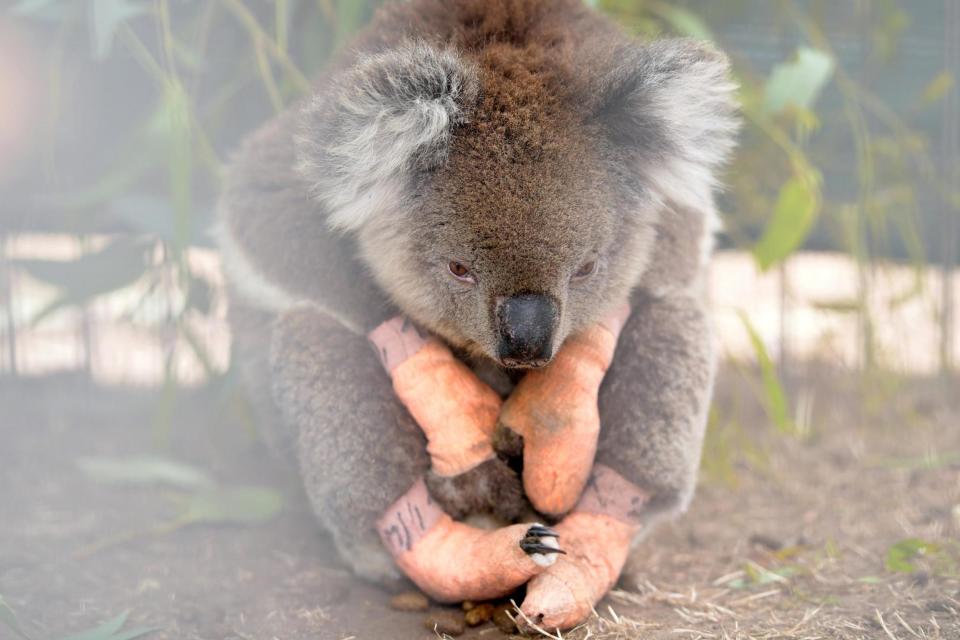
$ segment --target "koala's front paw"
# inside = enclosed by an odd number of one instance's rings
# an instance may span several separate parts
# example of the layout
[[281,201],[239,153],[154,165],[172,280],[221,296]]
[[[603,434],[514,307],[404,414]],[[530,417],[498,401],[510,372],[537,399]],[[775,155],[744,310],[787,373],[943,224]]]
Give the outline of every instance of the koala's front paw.
[[426,481],[431,497],[441,506],[446,513],[455,519],[460,519],[474,513],[490,513],[507,522],[515,522],[527,512],[529,507],[523,492],[522,483],[516,472],[509,468],[506,463],[498,458],[493,458],[464,473],[453,477],[446,477],[438,475],[432,471],[427,474]]

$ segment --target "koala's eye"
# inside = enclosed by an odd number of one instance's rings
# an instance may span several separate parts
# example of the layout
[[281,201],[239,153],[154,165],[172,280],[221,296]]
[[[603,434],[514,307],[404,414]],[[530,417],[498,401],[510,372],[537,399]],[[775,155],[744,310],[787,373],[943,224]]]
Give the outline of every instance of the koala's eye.
[[448,264],[448,270],[457,279],[465,282],[474,283],[475,279],[467,266],[460,262],[456,261],[450,261]]
[[575,280],[580,280],[588,277],[596,271],[596,266],[597,264],[595,260],[590,261],[585,263],[573,274],[572,279]]

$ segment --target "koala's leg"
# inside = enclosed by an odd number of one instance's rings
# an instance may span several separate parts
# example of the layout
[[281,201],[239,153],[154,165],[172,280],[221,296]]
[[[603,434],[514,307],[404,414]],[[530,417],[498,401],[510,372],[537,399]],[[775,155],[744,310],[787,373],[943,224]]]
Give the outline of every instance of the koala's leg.
[[614,360],[605,377],[599,396],[601,423],[596,462],[612,469],[644,492],[650,498],[637,515],[647,529],[655,522],[685,510],[694,492],[715,371],[715,356],[712,330],[701,302],[691,294],[659,298],[637,293],[632,304],[633,311],[622,332]]
[[439,601],[486,598],[506,594],[550,566],[563,551],[556,542],[556,533],[540,525],[517,525],[487,532],[453,521],[429,496],[422,479],[429,465],[424,436],[400,401],[366,337],[349,331],[332,318],[307,308],[288,312],[274,323],[271,355],[274,397],[286,420],[297,430],[297,453],[306,492],[319,519],[331,533],[340,555],[360,575],[386,585],[401,579],[400,568],[426,592]]
[[286,313],[274,323],[270,359],[274,399],[286,422],[296,430],[296,451],[306,492],[321,523],[328,529],[342,558],[358,575],[387,585],[400,580],[401,574],[377,533],[377,523],[389,506],[402,495],[426,472],[429,465],[423,434],[397,399],[377,356],[365,336],[351,332],[335,320],[313,309],[300,309]]
[[656,521],[685,509],[694,489],[715,366],[710,328],[699,302],[687,297],[660,299],[636,296],[631,315],[622,332],[614,359],[601,387],[599,400],[601,427],[593,476],[574,511],[556,526],[568,555],[530,582],[522,610],[531,622],[550,628],[566,628],[580,623],[620,576],[631,543],[640,533],[646,533]]

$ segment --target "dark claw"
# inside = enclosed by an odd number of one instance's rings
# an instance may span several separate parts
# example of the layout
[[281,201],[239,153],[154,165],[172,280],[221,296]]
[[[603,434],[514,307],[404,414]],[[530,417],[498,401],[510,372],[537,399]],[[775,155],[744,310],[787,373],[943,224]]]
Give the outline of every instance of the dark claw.
[[566,554],[566,552],[561,549],[548,546],[533,540],[529,540],[525,538],[520,542],[520,546],[523,551],[529,555],[537,553],[544,554],[549,554],[553,553]]
[[559,538],[559,534],[554,530],[548,527],[540,525],[533,525],[527,532],[526,537],[548,537]]

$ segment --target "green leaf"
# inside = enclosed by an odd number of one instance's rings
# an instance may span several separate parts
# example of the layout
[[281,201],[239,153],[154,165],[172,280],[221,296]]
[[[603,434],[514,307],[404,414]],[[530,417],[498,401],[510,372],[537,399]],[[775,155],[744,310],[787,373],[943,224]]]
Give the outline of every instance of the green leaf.
[[60,640],[131,640],[159,630],[159,627],[140,627],[120,632],[126,621],[130,611],[127,611],[105,622],[96,628],[63,638]]
[[953,87],[955,83],[954,75],[945,69],[937,75],[924,89],[922,93],[922,102],[927,105],[937,102],[947,95]]
[[128,19],[145,12],[145,7],[131,0],[92,0],[91,11],[91,30],[93,41],[95,58],[104,59],[109,55],[116,32]]
[[744,312],[740,311],[739,316],[747,332],[760,367],[764,394],[763,402],[768,415],[780,432],[791,434],[796,433],[796,426],[790,416],[790,411],[786,395],[778,377],[775,366],[767,351],[760,337]]
[[283,505],[282,496],[274,490],[262,487],[250,486],[212,488],[201,492],[189,498],[181,517],[186,523],[231,524],[259,524],[269,521],[279,513]]
[[792,61],[776,65],[766,83],[764,90],[763,111],[769,114],[779,113],[791,105],[810,110],[825,86],[833,75],[835,64],[833,59],[825,52],[807,47],[799,47]]
[[160,627],[136,627],[111,636],[106,640],[132,640],[160,630]]
[[15,634],[22,640],[32,640],[32,638],[20,627],[15,613],[11,607],[7,604],[2,595],[0,595],[0,622],[7,626]]
[[760,238],[752,251],[760,269],[766,271],[787,257],[804,242],[812,227],[820,208],[819,176],[811,176],[806,179],[791,178],[781,188],[773,214]]
[[939,550],[939,545],[916,538],[909,538],[900,541],[890,547],[886,555],[885,562],[886,569],[892,572],[911,573],[916,569],[911,561],[919,555],[933,554]]
[[212,479],[202,471],[195,468],[176,461],[154,456],[138,456],[124,459],[99,458],[85,457],[78,460],[77,465],[80,470],[95,481],[107,483],[152,484],[166,484],[186,489],[194,489],[213,485]]
[[106,640],[110,638],[124,626],[129,615],[129,611],[125,611],[117,616],[103,623],[96,628],[65,637],[61,640]]

